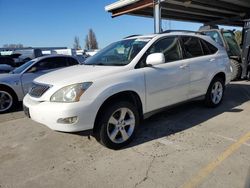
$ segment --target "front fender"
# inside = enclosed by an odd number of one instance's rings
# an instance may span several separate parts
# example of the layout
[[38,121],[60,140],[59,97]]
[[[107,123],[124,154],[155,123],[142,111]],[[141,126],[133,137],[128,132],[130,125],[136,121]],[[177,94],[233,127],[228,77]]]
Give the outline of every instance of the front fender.
[[114,95],[122,92],[126,92],[128,91],[136,93],[139,97],[141,101],[143,110],[144,113],[145,109],[145,94],[143,90],[143,88],[136,87],[136,85],[132,85],[132,83],[128,82],[124,83],[123,81],[123,83],[119,83],[114,86],[112,86],[104,88],[103,89],[96,97],[95,100],[98,101],[99,101],[99,107],[109,98]]
[[18,99],[18,101],[22,101],[24,97],[21,84],[20,82],[16,82],[12,84],[8,83],[0,82],[0,86],[4,86],[11,89],[16,95]]
[[83,95],[81,100],[86,100],[91,101],[100,108],[103,103],[110,97],[118,93],[126,91],[130,91],[134,92],[138,95],[140,99],[142,104],[142,108],[143,112],[145,112],[146,106],[145,83],[144,72],[139,69],[135,69],[137,70],[132,70],[124,72],[120,74],[111,75],[107,77],[103,78],[98,79],[100,80],[93,81],[93,86],[91,86],[87,91],[85,96],[85,94]]

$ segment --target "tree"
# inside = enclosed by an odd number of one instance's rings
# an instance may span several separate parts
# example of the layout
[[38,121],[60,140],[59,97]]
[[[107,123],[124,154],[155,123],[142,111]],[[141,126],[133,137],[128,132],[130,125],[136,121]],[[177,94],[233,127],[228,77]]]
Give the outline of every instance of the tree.
[[87,36],[86,34],[85,43],[85,47],[87,50],[94,49],[98,49],[98,44],[94,31],[91,29],[90,28]]
[[73,47],[74,49],[79,50],[81,49],[79,37],[77,36],[74,37],[74,42]]
[[235,32],[235,38],[238,44],[240,45],[242,42],[242,31],[239,31],[239,30]]
[[90,48],[90,44],[88,35],[86,35],[85,40],[85,49],[89,50]]

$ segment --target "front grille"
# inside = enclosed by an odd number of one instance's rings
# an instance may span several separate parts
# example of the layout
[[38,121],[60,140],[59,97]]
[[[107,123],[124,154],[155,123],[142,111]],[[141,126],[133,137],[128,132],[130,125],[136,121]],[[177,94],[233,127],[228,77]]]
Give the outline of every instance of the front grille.
[[42,96],[50,87],[49,85],[40,84],[34,83],[32,83],[32,87],[30,89],[29,94],[30,96],[38,98]]

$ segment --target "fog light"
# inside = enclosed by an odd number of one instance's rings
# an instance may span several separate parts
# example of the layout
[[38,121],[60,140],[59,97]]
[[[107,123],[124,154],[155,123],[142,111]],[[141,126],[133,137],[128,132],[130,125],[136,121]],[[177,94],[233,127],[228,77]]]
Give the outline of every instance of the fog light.
[[61,118],[57,120],[57,123],[66,124],[72,124],[76,122],[77,122],[78,118],[77,116],[73,116],[75,117]]

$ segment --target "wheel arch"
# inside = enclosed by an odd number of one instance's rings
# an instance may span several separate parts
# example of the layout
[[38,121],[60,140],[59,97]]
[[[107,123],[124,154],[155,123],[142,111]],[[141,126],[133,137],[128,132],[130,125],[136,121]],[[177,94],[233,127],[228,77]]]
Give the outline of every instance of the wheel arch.
[[98,126],[98,122],[100,119],[102,115],[102,112],[105,108],[106,107],[112,103],[116,101],[126,101],[130,102],[135,105],[138,110],[140,117],[141,120],[143,117],[143,105],[140,97],[138,93],[134,91],[130,90],[125,90],[127,91],[121,91],[110,96],[103,102],[99,109],[95,118],[94,124],[93,131],[95,134],[97,132],[99,128]]
[[13,97],[14,96],[16,101],[18,101],[18,97],[14,89],[11,87],[5,84],[1,84],[0,82],[0,87],[1,89],[5,89],[11,92],[12,95],[13,93]]
[[219,78],[223,79],[225,85],[226,81],[226,74],[224,72],[220,72],[216,74],[215,74],[211,80],[211,81],[215,78]]
[[216,73],[210,77],[210,82],[209,80],[208,85],[205,91],[207,92],[209,88],[210,85],[215,78],[218,77],[222,78],[224,82],[225,85],[226,83],[226,74],[222,71]]

